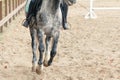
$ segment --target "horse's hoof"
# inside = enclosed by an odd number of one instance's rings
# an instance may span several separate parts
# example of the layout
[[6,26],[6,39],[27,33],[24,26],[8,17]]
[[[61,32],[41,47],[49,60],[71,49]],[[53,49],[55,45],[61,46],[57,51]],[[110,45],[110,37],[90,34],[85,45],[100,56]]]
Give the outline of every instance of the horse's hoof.
[[44,61],[44,66],[47,67],[48,67],[48,62],[46,61]]
[[48,63],[48,66],[51,66],[52,63]]
[[[48,62],[50,58],[50,56],[48,55],[46,55],[44,61],[45,62],[43,62],[45,67],[48,67]],[[49,52],[48,51],[48,53],[49,53]]]
[[36,69],[36,73],[40,75],[41,74],[43,69],[43,65],[38,65],[38,67]]
[[52,62],[50,59],[48,62],[48,66],[51,66]]
[[36,62],[34,63],[32,63],[32,72],[35,72],[36,70]]
[[35,72],[36,71],[36,67],[34,66],[32,66],[32,72]]

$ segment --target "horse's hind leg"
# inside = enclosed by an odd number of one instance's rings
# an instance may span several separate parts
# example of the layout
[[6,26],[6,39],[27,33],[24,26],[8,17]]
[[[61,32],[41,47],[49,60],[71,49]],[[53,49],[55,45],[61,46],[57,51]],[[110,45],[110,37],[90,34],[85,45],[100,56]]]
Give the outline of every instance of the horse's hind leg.
[[36,54],[36,50],[37,46],[36,41],[36,33],[35,29],[31,28],[30,27],[30,31],[32,42],[31,43],[33,56],[32,61],[32,71],[35,71],[36,69],[36,60],[37,62]]
[[46,66],[48,66],[48,61],[50,57],[49,46],[51,37],[50,36],[46,36],[45,42],[46,44],[46,49],[44,62],[44,66],[48,67]]
[[55,34],[53,38],[53,42],[52,49],[50,53],[50,58],[48,62],[48,66],[50,66],[56,54],[57,47],[59,36],[59,32]]
[[43,69],[43,56],[44,50],[43,39],[43,35],[41,30],[37,30],[37,34],[39,43],[39,47],[38,47],[40,55],[39,56],[38,66],[36,70],[36,71],[39,75],[42,71]]

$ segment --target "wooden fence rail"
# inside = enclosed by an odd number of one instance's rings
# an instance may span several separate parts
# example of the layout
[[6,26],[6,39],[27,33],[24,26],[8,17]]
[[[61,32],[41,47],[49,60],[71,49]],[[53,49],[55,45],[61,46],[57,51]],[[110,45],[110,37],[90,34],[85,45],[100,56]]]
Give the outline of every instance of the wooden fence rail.
[[9,21],[10,23],[12,19],[15,19],[15,16],[22,10],[25,5],[25,1],[27,0],[0,0],[0,32],[4,31],[3,30],[3,28],[5,25],[6,27]]

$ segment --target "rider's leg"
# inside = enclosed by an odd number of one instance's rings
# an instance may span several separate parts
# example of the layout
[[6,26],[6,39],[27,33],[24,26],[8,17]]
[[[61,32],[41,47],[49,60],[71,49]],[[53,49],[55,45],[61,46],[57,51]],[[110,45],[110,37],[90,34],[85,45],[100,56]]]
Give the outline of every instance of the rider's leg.
[[33,12],[33,7],[35,0],[31,0],[31,1],[29,5],[28,13],[26,13],[26,19],[24,23],[23,24],[24,27],[28,27],[30,19],[30,16]]
[[62,25],[64,29],[68,29],[67,18],[68,10],[68,6],[64,1],[62,5],[61,3],[61,7],[62,17]]

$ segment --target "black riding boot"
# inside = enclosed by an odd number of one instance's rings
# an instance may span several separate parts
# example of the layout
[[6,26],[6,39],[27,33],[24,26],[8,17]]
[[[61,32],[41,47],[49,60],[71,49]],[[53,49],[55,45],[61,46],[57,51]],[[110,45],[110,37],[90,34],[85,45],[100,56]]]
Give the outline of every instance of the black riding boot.
[[63,4],[61,4],[60,8],[61,6],[62,17],[62,25],[65,30],[68,29],[67,16],[68,10],[68,6],[64,1]]

